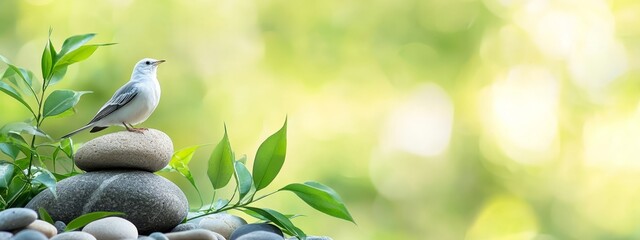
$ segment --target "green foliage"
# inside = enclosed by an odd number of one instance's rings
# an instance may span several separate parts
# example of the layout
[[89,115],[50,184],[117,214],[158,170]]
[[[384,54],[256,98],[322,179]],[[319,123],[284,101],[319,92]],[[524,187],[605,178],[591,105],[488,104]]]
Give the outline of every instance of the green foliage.
[[287,123],[286,119],[283,126],[280,130],[269,137],[261,144],[257,151],[253,168],[253,179],[257,190],[261,190],[270,184],[278,174],[284,162],[286,151],[286,131]]
[[121,216],[125,214],[121,212],[91,212],[93,213],[88,213],[80,216],[74,219],[68,223],[65,229],[65,232],[67,232],[75,230],[81,228],[90,223],[97,220],[108,217],[113,216]]
[[218,189],[223,187],[227,185],[231,178],[234,171],[234,161],[233,156],[225,125],[225,132],[223,138],[217,145],[210,156],[207,174],[212,185],[214,189]]
[[[51,29],[49,37],[42,53],[41,62],[42,81],[38,80],[33,73],[10,62],[8,58],[0,55],[0,61],[7,66],[0,80],[0,91],[19,102],[31,114],[31,118],[23,122],[16,122],[4,124],[0,129],[0,151],[4,156],[0,155],[0,209],[23,206],[40,191],[48,188],[55,195],[56,182],[67,177],[77,174],[72,166],[70,171],[59,173],[55,171],[56,161],[60,159],[73,160],[73,145],[71,139],[54,140],[42,130],[42,125],[47,117],[63,117],[73,113],[73,109],[86,91],[60,90],[48,91],[49,87],[62,80],[69,66],[88,58],[101,46],[111,45],[103,44],[86,45],[96,34],[90,34],[78,35],[67,38],[57,53],[51,41]],[[48,169],[46,161],[51,161],[53,169]],[[5,155],[9,160],[2,159]]]
[[52,218],[44,208],[40,207],[38,210],[39,216],[39,218],[51,224],[54,224],[54,220]]
[[[302,239],[306,236],[304,232],[293,224],[291,219],[301,215],[286,215],[272,209],[254,207],[250,205],[259,200],[281,191],[289,191],[294,193],[310,206],[319,211],[334,217],[354,222],[350,214],[339,195],[331,188],[316,182],[296,183],[290,184],[278,190],[256,197],[257,193],[268,186],[276,177],[283,165],[286,152],[286,135],[287,121],[285,120],[283,127],[264,141],[260,146],[257,152],[252,173],[246,166],[246,155],[234,161],[234,155],[229,140],[227,131],[225,126],[224,136],[216,146],[209,158],[209,168],[207,172],[212,185],[213,196],[212,203],[207,207],[196,210],[192,219],[219,212],[235,209],[257,218],[258,220],[271,222],[282,229],[285,233]],[[199,145],[177,151],[165,171],[175,171],[186,177],[195,187],[195,183],[187,166],[196,150],[203,145]],[[229,199],[221,198],[215,199],[217,191],[226,186],[233,176],[236,184],[234,193]]]

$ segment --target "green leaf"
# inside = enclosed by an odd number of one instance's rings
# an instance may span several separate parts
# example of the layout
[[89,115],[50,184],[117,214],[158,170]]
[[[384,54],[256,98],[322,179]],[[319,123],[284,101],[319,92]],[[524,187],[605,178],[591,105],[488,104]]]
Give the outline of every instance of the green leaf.
[[305,238],[306,234],[302,230],[298,228],[284,215],[276,211],[271,209],[265,208],[245,207],[245,208],[254,212],[257,214],[262,216],[272,222],[276,225],[282,228],[287,234],[296,236],[300,238]]
[[0,189],[5,189],[9,187],[12,177],[13,179],[14,173],[14,169],[15,169],[14,165],[8,162],[0,162]]
[[223,137],[217,145],[210,156],[208,166],[207,174],[211,183],[214,189],[219,189],[227,185],[231,178],[233,174],[234,170],[233,162],[234,162],[233,156],[230,144],[227,133],[226,126],[225,127],[225,132]]
[[306,182],[303,184],[297,183],[289,184],[278,191],[290,191],[294,193],[310,206],[323,213],[355,223],[339,195],[332,189],[326,186],[316,182]]
[[41,169],[41,174],[40,174],[35,178],[34,178],[32,182],[35,183],[39,183],[47,187],[53,194],[55,198],[57,198],[56,187],[56,183],[57,183],[56,179],[53,175],[52,173],[47,170],[43,169]]
[[244,164],[239,161],[235,161],[234,165],[236,180],[237,180],[239,196],[239,203],[250,191],[253,183],[251,175],[249,171]]
[[[270,220],[263,216],[256,213],[252,211],[247,209],[242,209],[244,210],[240,210],[250,216],[263,221],[267,222],[271,221]],[[288,218],[289,219],[297,218],[298,217],[304,216],[306,215],[296,214],[285,214],[284,216]]]
[[0,151],[7,155],[7,156],[11,157],[11,159],[15,160],[17,157],[20,151],[20,149],[12,144],[8,142],[1,142],[0,145]]
[[22,97],[17,91],[17,90],[12,87],[9,85],[3,82],[0,82],[0,91],[1,91],[20,102],[21,103],[35,116],[37,115],[35,113],[29,105]]
[[115,216],[121,216],[125,215],[124,213],[120,212],[91,212],[93,213],[88,213],[78,217],[68,223],[65,229],[65,232],[72,231],[81,228],[90,223],[96,220],[98,220],[106,217]]
[[115,43],[109,43],[107,44],[100,44],[86,45],[82,46],[77,49],[67,53],[63,56],[59,58],[55,64],[54,71],[58,71],[59,69],[64,68],[74,63],[82,61],[86,59],[92,55],[99,47],[104,46],[112,45]]
[[62,113],[75,106],[78,102],[81,96],[87,93],[91,93],[88,91],[82,91],[78,92],[70,90],[55,90],[48,96],[44,104],[43,116],[45,117],[54,116]]
[[46,210],[42,207],[41,206],[38,210],[39,215],[40,219],[47,222],[51,224],[54,224],[54,222],[53,220]]
[[66,54],[79,48],[86,43],[92,39],[97,34],[93,33],[89,33],[89,34],[78,35],[72,36],[68,38],[64,41],[60,51],[58,55],[58,57],[62,57]]
[[173,155],[170,161],[169,166],[177,171],[188,180],[198,193],[200,196],[200,192],[195,182],[188,166],[189,162],[190,162],[194,155],[196,150],[205,145],[198,145],[189,147],[176,151]]
[[10,63],[10,61],[5,57],[1,55],[0,56],[0,61],[1,61],[8,65],[9,69],[11,69],[15,74],[19,76],[20,79],[29,87],[30,93],[31,94],[35,95],[35,91],[33,87],[33,73],[25,69],[21,68],[18,67]]
[[48,85],[51,86],[57,83],[62,80],[62,79],[65,75],[67,70],[67,66],[62,67],[56,68],[53,70],[53,74],[50,80],[49,81]]
[[41,64],[42,78],[46,80],[50,74],[53,67],[54,61],[56,57],[56,53],[50,39],[51,32],[50,30],[49,38],[45,47],[43,51],[41,62]]
[[85,45],[61,57],[56,63],[55,68],[59,69],[80,61],[82,61],[86,59],[92,55],[97,49],[100,46],[96,45]]
[[278,131],[269,137],[262,143],[258,149],[253,167],[253,179],[257,191],[266,187],[273,181],[279,172],[283,165],[286,153],[286,136],[287,120],[285,120],[283,127]]
[[67,157],[71,159],[72,159],[74,151],[73,144],[73,140],[72,142],[71,138],[64,138],[66,139],[62,139],[59,144],[59,149],[64,152]]
[[15,123],[11,123],[7,124],[1,128],[0,129],[0,133],[8,134],[9,133],[19,134],[24,132],[32,135],[44,137],[49,137],[49,136],[36,127],[24,122],[13,122]]

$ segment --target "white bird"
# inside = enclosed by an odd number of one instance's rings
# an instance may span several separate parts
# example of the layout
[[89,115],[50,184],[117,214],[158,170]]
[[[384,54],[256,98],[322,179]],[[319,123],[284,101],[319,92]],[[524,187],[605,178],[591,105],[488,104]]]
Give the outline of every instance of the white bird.
[[141,123],[149,117],[158,105],[161,93],[160,85],[157,79],[157,69],[158,65],[166,61],[148,58],[144,58],[137,63],[133,70],[130,81],[117,90],[108,102],[106,102],[91,121],[87,125],[64,136],[61,138],[67,138],[85,129],[92,128],[90,132],[97,132],[113,125],[123,125],[128,131],[140,133],[147,128],[135,128],[132,126]]

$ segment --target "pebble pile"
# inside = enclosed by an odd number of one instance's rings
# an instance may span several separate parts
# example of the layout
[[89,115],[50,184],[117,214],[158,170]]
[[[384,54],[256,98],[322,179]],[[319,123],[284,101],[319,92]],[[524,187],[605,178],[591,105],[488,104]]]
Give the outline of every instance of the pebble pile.
[[[171,139],[161,131],[150,129],[142,134],[123,131],[102,136],[88,142],[76,152],[75,165],[88,172],[59,181],[56,187],[57,198],[49,191],[42,191],[24,208],[11,208],[0,212],[0,240],[177,240],[285,240],[282,230],[272,225],[264,223],[250,224],[240,217],[224,213],[212,214],[181,224],[188,212],[188,203],[184,194],[176,185],[164,178],[153,173],[165,167],[170,160],[173,150]],[[121,217],[108,217],[90,223],[79,231],[64,232],[65,225],[75,218],[84,214],[98,211],[112,211],[126,213]],[[56,222],[52,224],[39,219],[35,210],[43,207]],[[327,237],[309,236],[309,240],[332,240]]]
[[37,211],[42,206],[54,219],[67,223],[79,216],[87,213],[100,211],[121,212],[127,214],[122,217],[133,223],[142,234],[170,230],[182,221],[188,213],[188,203],[186,197],[179,187],[168,180],[153,173],[163,168],[169,163],[173,150],[173,145],[171,139],[161,131],[151,129],[142,133],[122,131],[102,136],[89,141],[78,150],[75,156],[76,166],[88,172],[59,181],[56,187],[57,198],[49,191],[42,191],[25,206]]
[[[122,240],[252,240],[285,240],[284,236],[281,230],[273,225],[264,223],[248,224],[240,217],[224,213],[208,215],[176,226],[169,232],[154,232],[147,235],[140,235],[135,225],[126,219],[118,217],[108,217],[89,223],[80,231],[64,232],[65,223],[58,221],[53,224],[37,219],[37,212],[27,208],[11,208],[0,212],[0,240]],[[333,240],[328,237],[310,236],[306,240]],[[295,236],[286,239],[287,240],[296,240]]]

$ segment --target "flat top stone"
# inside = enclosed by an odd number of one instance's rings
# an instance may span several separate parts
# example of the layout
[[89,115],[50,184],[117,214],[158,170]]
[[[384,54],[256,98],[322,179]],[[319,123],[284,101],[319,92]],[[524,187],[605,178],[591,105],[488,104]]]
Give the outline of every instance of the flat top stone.
[[135,169],[152,172],[158,171],[168,165],[173,153],[173,144],[169,136],[159,130],[149,129],[141,133],[135,132],[122,131],[104,135],[93,139],[84,144],[77,152],[74,159],[77,166],[81,169],[88,172],[92,171],[112,169]]

